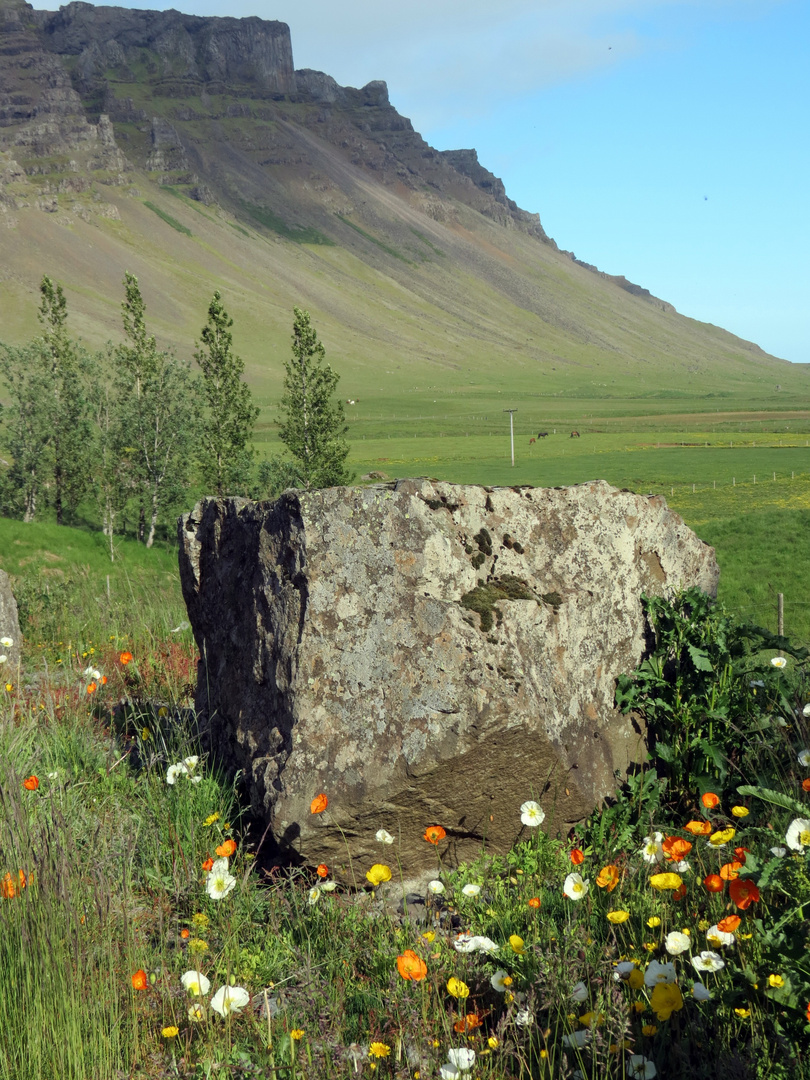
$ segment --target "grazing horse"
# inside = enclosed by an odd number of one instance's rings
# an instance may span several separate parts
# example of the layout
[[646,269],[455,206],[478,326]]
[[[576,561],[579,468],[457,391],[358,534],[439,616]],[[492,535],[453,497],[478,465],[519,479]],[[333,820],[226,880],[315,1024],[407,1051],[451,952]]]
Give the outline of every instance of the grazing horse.
[[548,437],[549,432],[545,431],[541,431],[543,432],[539,432],[537,437],[540,438],[544,438]]
[[572,438],[578,438],[580,437],[580,433],[576,430],[572,430],[570,434],[571,439]]
[[536,439],[534,438],[530,438],[529,443],[529,445],[536,443]]

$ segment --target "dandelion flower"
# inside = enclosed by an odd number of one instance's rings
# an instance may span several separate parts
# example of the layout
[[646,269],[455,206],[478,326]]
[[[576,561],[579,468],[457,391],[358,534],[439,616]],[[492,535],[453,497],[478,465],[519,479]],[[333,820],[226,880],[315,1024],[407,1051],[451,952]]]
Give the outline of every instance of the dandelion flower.
[[394,844],[394,837],[384,829],[379,829],[375,835],[376,841],[383,844],[390,845]]
[[771,659],[770,664],[778,669],[782,669],[787,666],[787,661],[783,656],[778,656]]
[[215,812],[210,815],[204,820],[204,826],[209,827],[215,823],[221,818],[219,812]]
[[181,977],[181,983],[186,991],[193,996],[204,996],[210,991],[210,980],[199,971],[188,970]]
[[788,828],[785,838],[785,842],[790,849],[802,853],[806,847],[810,846],[810,819],[795,818],[791,823]]
[[427,888],[430,893],[434,895],[442,895],[445,891],[445,886],[440,880],[435,879],[428,882]]
[[233,1013],[237,1013],[250,1003],[250,996],[244,988],[237,986],[222,986],[215,993],[210,1002],[210,1008],[224,1018]]
[[380,1042],[371,1042],[369,1049],[369,1056],[376,1058],[384,1058],[390,1056],[391,1049],[387,1044]]
[[696,970],[700,972],[715,972],[721,970],[725,965],[725,961],[715,952],[711,950],[704,950],[697,956],[692,957],[691,961]]
[[445,838],[446,832],[443,827],[436,825],[427,827],[422,837],[428,842],[434,845],[438,845],[439,842]]
[[572,900],[576,901],[581,899],[587,894],[590,884],[589,880],[583,880],[582,876],[578,873],[571,873],[566,878],[563,885],[563,892],[565,896]]
[[667,936],[665,940],[665,948],[668,954],[675,956],[687,951],[690,947],[690,939],[687,934],[677,931],[672,931]]
[[325,811],[328,805],[328,797],[323,793],[319,793],[312,801],[310,805],[310,812],[313,814],[319,814]]
[[407,981],[420,981],[426,977],[427,973],[427,964],[412,950],[407,950],[397,958],[397,968],[401,977]]
[[462,892],[465,895],[469,897],[475,897],[479,895],[481,891],[481,886],[473,883],[468,883],[463,887]]
[[539,827],[545,819],[545,813],[536,801],[530,800],[523,803],[520,808],[521,814],[521,821],[525,826],[532,827]]
[[206,882],[206,891],[212,899],[219,900],[228,895],[236,886],[236,878],[228,872],[228,863],[227,858],[220,858],[214,862],[209,872]]
[[164,1038],[175,1038],[179,1033],[179,1028],[173,1025],[172,1025],[162,1028],[161,1033]]
[[383,883],[391,880],[392,874],[390,868],[384,864],[374,864],[366,873],[367,880],[376,888]]

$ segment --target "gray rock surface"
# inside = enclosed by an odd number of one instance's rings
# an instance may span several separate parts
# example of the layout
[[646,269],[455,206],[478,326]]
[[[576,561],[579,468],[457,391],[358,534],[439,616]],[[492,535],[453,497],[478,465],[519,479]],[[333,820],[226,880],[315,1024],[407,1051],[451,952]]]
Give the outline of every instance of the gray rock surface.
[[20,659],[22,643],[22,638],[18,618],[18,610],[8,574],[0,569],[0,639],[9,639],[13,642],[11,646],[0,644],[0,657],[5,657],[0,666],[0,680],[4,683],[8,680],[16,681]]
[[[196,708],[209,719],[212,753],[233,772],[241,769],[254,812],[267,821],[276,843],[312,863],[325,862],[340,875],[358,877],[376,860],[401,865],[407,878],[436,869],[436,851],[421,838],[427,825],[440,824],[448,834],[438,849],[445,865],[510,848],[520,832],[519,805],[531,797],[541,802],[553,833],[585,817],[614,786],[614,774],[645,755],[643,731],[614,708],[615,677],[638,666],[646,644],[641,595],[696,585],[713,594],[719,574],[714,555],[658,497],[643,497],[596,482],[563,489],[488,488],[404,479],[395,484],[286,493],[275,503],[206,499],[179,522],[181,576],[187,608],[201,654]],[[309,802],[321,791],[330,798],[327,813],[312,816]],[[396,838],[396,847],[381,847],[373,838],[382,827]]]

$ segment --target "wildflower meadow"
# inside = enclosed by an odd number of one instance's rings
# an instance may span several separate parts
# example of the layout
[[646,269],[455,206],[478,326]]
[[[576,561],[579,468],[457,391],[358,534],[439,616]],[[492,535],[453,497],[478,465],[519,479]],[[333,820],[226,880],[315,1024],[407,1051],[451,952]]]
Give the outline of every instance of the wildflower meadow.
[[[240,802],[239,777],[224,777],[191,708],[196,651],[180,610],[162,620],[179,624],[163,641],[138,631],[107,633],[78,617],[59,640],[35,640],[43,626],[29,625],[21,669],[2,672],[0,713],[0,1080],[214,1077],[350,1078],[361,1076],[463,1080],[522,1078],[710,1078],[716,1080],[810,1077],[810,958],[806,909],[810,902],[810,692],[807,651],[739,622],[700,593],[646,602],[654,647],[638,672],[619,681],[616,702],[648,725],[650,754],[592,817],[565,834],[552,832],[541,779],[514,810],[515,844],[510,852],[455,868],[443,860],[454,823],[425,820],[422,837],[431,876],[419,893],[405,891],[397,864],[397,826],[382,810],[373,836],[380,855],[349,882],[342,866],[287,866],[267,857],[262,829]],[[325,830],[341,829],[340,809],[327,791],[311,793],[311,810]]]

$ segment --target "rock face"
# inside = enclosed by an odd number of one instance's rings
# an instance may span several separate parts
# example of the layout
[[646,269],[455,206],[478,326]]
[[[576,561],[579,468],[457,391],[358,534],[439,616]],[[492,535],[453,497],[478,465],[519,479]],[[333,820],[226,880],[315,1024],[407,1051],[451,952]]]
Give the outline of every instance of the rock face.
[[19,625],[17,604],[11,588],[9,577],[4,571],[0,570],[0,639],[11,639],[11,646],[0,643],[0,657],[4,658],[0,664],[0,681],[5,682],[9,679],[15,680],[20,658],[22,643],[22,637]]
[[[491,489],[405,479],[392,485],[286,493],[274,504],[235,499],[205,500],[180,521],[181,583],[201,657],[196,707],[209,721],[212,752],[233,772],[241,769],[254,812],[266,820],[279,849],[291,849],[309,863],[326,862],[343,876],[360,876],[374,861],[400,862],[407,877],[435,869],[435,851],[421,838],[427,825],[440,824],[448,833],[439,850],[446,864],[511,847],[520,831],[519,806],[526,799],[537,798],[549,816],[545,826],[556,832],[583,818],[613,787],[613,774],[644,755],[643,731],[613,707],[616,676],[635,669],[646,647],[641,595],[695,585],[713,594],[719,574],[713,554],[659,498],[640,497],[599,482],[563,489]],[[322,791],[330,798],[327,814],[312,816],[309,802]],[[373,837],[383,827],[397,839],[397,849],[380,848]]]

